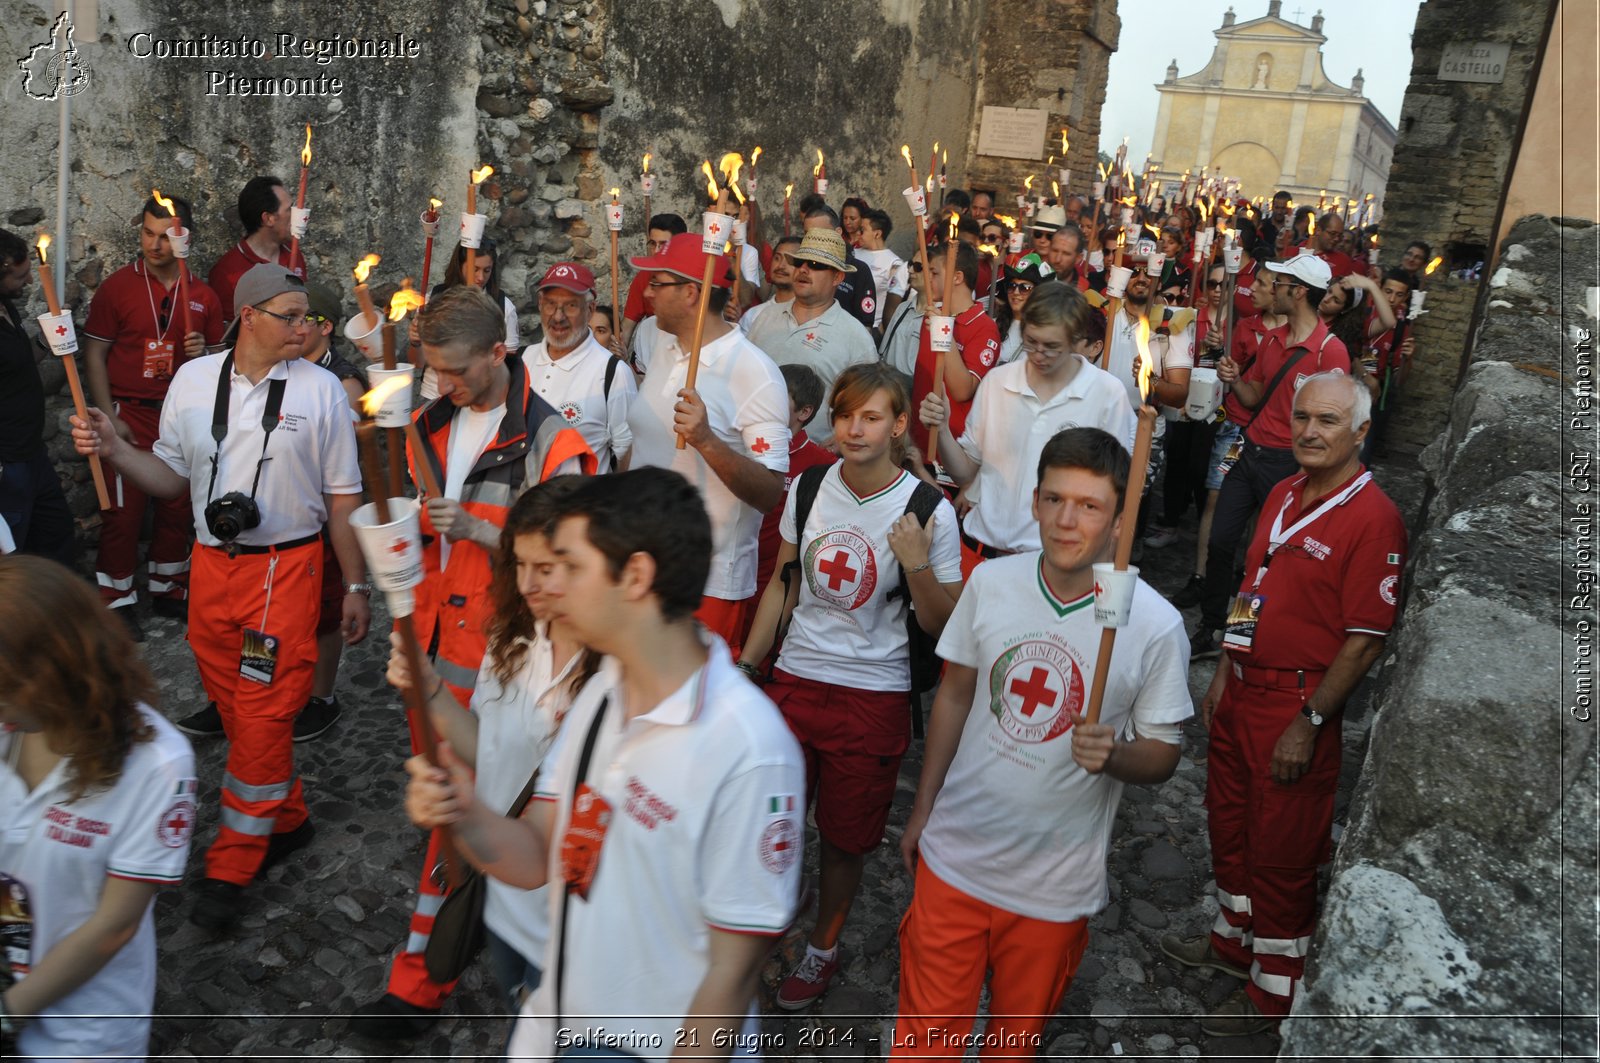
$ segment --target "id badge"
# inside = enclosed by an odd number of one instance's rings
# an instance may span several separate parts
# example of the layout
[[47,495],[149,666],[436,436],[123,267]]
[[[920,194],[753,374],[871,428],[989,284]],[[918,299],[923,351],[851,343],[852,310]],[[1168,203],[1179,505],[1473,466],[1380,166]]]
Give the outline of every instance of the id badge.
[[1261,611],[1267,596],[1256,594],[1240,593],[1234,597],[1225,624],[1222,642],[1223,648],[1231,653],[1248,654],[1252,649],[1254,636]]
[[143,378],[148,379],[168,379],[172,377],[175,358],[175,345],[174,341],[147,340],[145,344],[143,364]]
[[241,649],[239,672],[241,677],[265,685],[271,685],[278,660],[280,641],[267,633],[245,628]]
[[605,837],[612,815],[612,809],[608,802],[585,782],[578,787],[573,809],[561,846],[561,864],[568,891],[586,899],[596,873]]

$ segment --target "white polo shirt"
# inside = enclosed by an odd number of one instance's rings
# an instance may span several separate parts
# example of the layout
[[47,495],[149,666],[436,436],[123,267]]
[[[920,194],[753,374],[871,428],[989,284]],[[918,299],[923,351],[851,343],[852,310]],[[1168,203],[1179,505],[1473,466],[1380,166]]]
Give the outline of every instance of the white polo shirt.
[[[712,637],[707,664],[653,710],[625,724],[619,696],[620,670],[611,658],[581,692],[547,760],[552,770],[540,782],[535,798],[558,801],[550,851],[550,882],[563,883],[560,848],[571,810],[577,762],[596,713],[606,704],[586,781],[610,804],[612,812],[588,898],[570,897],[560,1027],[570,1033],[602,1027],[642,1059],[665,1059],[673,1054],[676,1034],[709,967],[709,930],[779,936],[793,916],[801,873],[804,830],[805,775],[801,751],[776,707],[732,665],[725,643]],[[549,1059],[557,1046],[553,973],[563,897],[551,889],[552,938],[543,981],[518,1018],[509,1046],[508,1059]],[[757,1030],[755,1001],[751,1000],[743,1033]]]
[[792,292],[790,298],[786,300],[771,299],[751,305],[740,318],[739,325],[740,329],[747,334],[758,320],[776,307],[792,302]]
[[[908,691],[911,686],[909,644],[904,619],[907,602],[886,599],[899,585],[901,567],[887,541],[890,528],[902,516],[919,480],[904,470],[893,482],[867,497],[858,496],[843,478],[843,463],[835,463],[824,474],[802,535],[796,533],[796,492],[788,493],[779,527],[783,541],[798,544],[803,579],[796,608],[777,663],[784,671],[814,681],[875,691]],[[960,583],[960,539],[954,509],[942,498],[934,513],[929,559],[939,583]]]
[[[0,907],[5,910],[2,962],[19,978],[38,966],[48,952],[94,915],[109,876],[168,886],[182,881],[195,819],[196,785],[194,757],[188,740],[160,714],[141,704],[139,714],[155,733],[150,740],[132,746],[116,783],[69,803],[68,760],[63,759],[31,793],[9,760],[22,738],[19,732],[0,734],[0,877]],[[147,908],[132,939],[85,983],[56,1001],[22,1031],[18,1045],[22,1056],[81,1059],[101,1055],[144,1055],[156,985],[156,942],[152,914]]]
[[[348,398],[339,379],[320,367],[297,358],[276,363],[256,385],[236,369],[231,373],[228,432],[221,445],[214,499],[236,490],[249,496],[265,437],[261,424],[271,380],[286,379],[278,425],[270,436],[255,498],[262,523],[237,537],[240,545],[267,546],[318,534],[329,518],[323,495],[356,494],[362,490]],[[223,544],[208,532],[204,515],[213,454],[218,452],[211,430],[218,378],[226,352],[187,361],[175,374],[161,412],[160,433],[152,452],[176,473],[188,479],[196,534],[200,543],[215,547]]]
[[790,300],[765,313],[750,327],[749,340],[766,353],[776,365],[803,364],[815,370],[824,383],[824,397],[808,430],[817,444],[827,447],[832,441],[831,396],[836,379],[842,371],[851,365],[877,361],[878,355],[871,333],[837,302],[832,302],[821,315],[803,323],[797,321],[794,312],[795,303]]
[[[763,514],[736,497],[691,446],[677,450],[673,409],[686,382],[689,353],[673,334],[657,331],[649,358],[649,368],[628,414],[634,448],[630,468],[653,466],[673,469],[686,477],[702,494],[712,524],[713,554],[704,595],[737,602],[754,595],[759,528]],[[732,449],[781,474],[788,470],[788,393],[783,378],[771,360],[735,329],[702,347],[696,389],[707,408],[710,431]]]
[[981,465],[967,495],[972,507],[965,519],[966,534],[986,545],[1006,552],[1040,549],[1038,522],[1032,515],[1032,496],[1037,483],[1037,464],[1044,445],[1058,432],[1072,427],[1099,427],[1116,437],[1131,453],[1137,424],[1135,414],[1118,382],[1074,353],[1077,369],[1071,381],[1047,401],[1041,401],[1028,383],[1026,357],[994,368],[980,383],[958,444],[968,457]]
[[599,460],[601,471],[609,471],[608,453],[620,461],[632,447],[632,434],[627,422],[629,406],[637,390],[636,379],[622,364],[613,373],[609,396],[605,389],[606,370],[612,356],[610,351],[599,344],[592,332],[587,332],[583,343],[557,360],[549,357],[546,340],[530,345],[522,355],[533,390],[561,414],[569,426],[576,428]]
[[[522,661],[508,683],[502,684],[496,676],[490,654],[485,655],[471,699],[471,710],[479,719],[475,764],[477,792],[492,809],[508,812],[536,767],[542,772],[544,758],[554,742],[572,700],[565,685],[582,657],[578,653],[557,672],[546,624],[540,622],[536,639],[521,640],[526,647]],[[531,963],[543,965],[549,934],[549,901],[547,889],[523,890],[489,876],[484,908],[484,925]]]
[[[1097,913],[1107,902],[1106,854],[1123,784],[1106,774],[1091,775],[1071,758],[1071,715],[1087,708],[1102,630],[1093,620],[1092,593],[1071,601],[1060,600],[1044,579],[1040,552],[990,560],[974,570],[939,641],[938,654],[948,662],[978,670],[974,696],[955,755],[919,843],[920,856],[938,877],[965,893],[1012,913],[1064,923]],[[1119,630],[1100,718],[1124,740],[1135,735],[1158,737],[1194,713],[1187,683],[1188,643],[1180,613],[1142,580],[1138,583],[1128,624]]]

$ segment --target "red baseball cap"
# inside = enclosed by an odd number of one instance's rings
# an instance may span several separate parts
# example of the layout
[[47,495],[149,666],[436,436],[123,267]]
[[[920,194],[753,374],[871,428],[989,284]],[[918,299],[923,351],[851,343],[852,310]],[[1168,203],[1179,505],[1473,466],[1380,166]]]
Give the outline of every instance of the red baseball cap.
[[[643,271],[666,272],[697,282],[702,280],[708,256],[702,251],[702,236],[695,233],[684,233],[673,236],[663,251],[656,256],[634,257],[629,259],[630,264]],[[717,287],[731,287],[732,281],[727,255],[718,255],[719,261],[713,272],[713,284]]]
[[560,288],[579,295],[592,295],[595,290],[595,278],[593,273],[588,267],[576,262],[562,261],[550,266],[538,284],[536,289]]

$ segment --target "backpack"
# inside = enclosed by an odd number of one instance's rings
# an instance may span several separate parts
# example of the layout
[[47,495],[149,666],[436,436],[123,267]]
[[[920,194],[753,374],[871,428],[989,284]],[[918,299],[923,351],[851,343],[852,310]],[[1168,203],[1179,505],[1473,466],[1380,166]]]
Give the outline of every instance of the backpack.
[[[623,364],[622,359],[612,353],[609,357],[604,376],[603,389],[603,405],[608,406],[609,396],[618,367]],[[609,468],[604,471],[615,472],[618,464],[618,458],[614,451],[610,450],[608,445]],[[607,418],[609,424],[609,412]]]
[[[888,601],[904,600],[911,682],[910,699],[915,736],[921,738],[923,734],[921,695],[936,686],[943,666],[936,652],[937,640],[922,629],[916,618],[905,571],[901,567],[898,585],[886,595]],[[831,465],[819,465],[803,470],[794,486],[797,539],[803,536],[805,525],[823,479]],[[942,491],[919,479],[903,512],[915,514],[925,528],[945,496]],[[794,561],[785,566],[781,576],[787,589],[792,574],[798,570],[800,562]]]

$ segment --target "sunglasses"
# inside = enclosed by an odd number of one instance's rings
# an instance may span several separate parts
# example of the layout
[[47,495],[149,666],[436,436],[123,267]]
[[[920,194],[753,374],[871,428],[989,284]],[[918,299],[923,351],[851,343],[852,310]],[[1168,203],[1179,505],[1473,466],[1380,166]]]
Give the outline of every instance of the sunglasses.
[[1034,283],[1022,281],[1012,281],[1010,289],[1012,293],[1025,295],[1031,293],[1035,287]]
[[662,281],[652,281],[647,284],[647,288],[652,290],[656,289],[686,285],[697,282],[686,280],[664,282]]
[[1215,290],[1220,289],[1223,285],[1223,281],[1212,280],[1208,280],[1205,285],[1207,290]]

